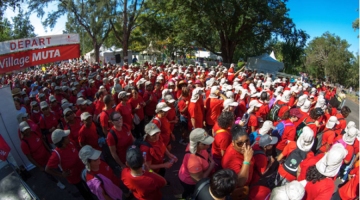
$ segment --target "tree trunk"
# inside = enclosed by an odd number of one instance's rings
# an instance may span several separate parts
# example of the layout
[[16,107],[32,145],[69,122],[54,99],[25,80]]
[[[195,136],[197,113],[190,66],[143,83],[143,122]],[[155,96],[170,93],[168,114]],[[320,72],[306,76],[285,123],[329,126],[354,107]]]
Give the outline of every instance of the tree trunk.
[[230,40],[223,35],[225,34],[220,34],[220,42],[221,48],[220,46],[221,51],[221,55],[224,63],[231,63],[233,61],[234,51],[235,53],[236,42]]
[[99,46],[95,40],[93,43],[94,52],[95,56],[95,62],[101,63],[100,62],[100,61],[99,58],[100,60],[100,55],[98,54],[100,54],[99,50],[100,48],[100,44]]
[[123,5],[124,6],[123,9],[123,41],[122,45],[123,49],[123,60],[124,62],[128,62],[128,57],[127,59],[128,51],[128,19],[127,14],[128,16],[127,9],[127,0],[124,0]]

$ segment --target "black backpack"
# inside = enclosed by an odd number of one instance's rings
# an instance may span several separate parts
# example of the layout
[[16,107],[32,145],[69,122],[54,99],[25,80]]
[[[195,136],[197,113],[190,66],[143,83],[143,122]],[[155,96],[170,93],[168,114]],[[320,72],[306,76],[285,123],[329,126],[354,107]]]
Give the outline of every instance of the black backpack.
[[300,138],[299,137],[302,133],[303,132],[303,128],[308,125],[315,124],[315,122],[310,122],[306,123],[307,118],[306,118],[297,126],[296,131],[296,138]]
[[277,102],[271,109],[269,113],[269,117],[268,118],[272,121],[278,121],[279,119],[278,115],[279,111],[282,107],[286,105],[287,104],[280,104],[280,106]]
[[[319,133],[316,134],[318,135],[316,135],[313,147],[313,152],[316,153],[323,145],[321,145],[322,143],[323,134],[326,132],[332,130],[330,129],[323,131]],[[325,145],[327,144],[323,144]]]
[[286,159],[283,165],[284,169],[289,173],[296,177],[297,172],[299,164],[306,158],[308,152],[305,152],[301,150],[297,147],[294,151],[292,151],[288,157]]

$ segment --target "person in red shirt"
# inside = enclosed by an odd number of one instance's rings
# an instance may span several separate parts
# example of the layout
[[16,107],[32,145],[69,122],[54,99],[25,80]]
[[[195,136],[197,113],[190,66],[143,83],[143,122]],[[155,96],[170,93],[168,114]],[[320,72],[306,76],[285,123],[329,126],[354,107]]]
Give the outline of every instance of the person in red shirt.
[[[211,88],[209,97],[206,99],[205,104],[205,111],[206,115],[205,118],[206,124],[206,128],[208,131],[211,130],[215,123],[217,119],[220,115],[221,114],[224,101],[225,100],[227,99],[226,96],[221,93],[218,86],[213,86]],[[218,98],[221,97],[221,99]]]
[[[252,180],[254,168],[255,161],[253,157],[253,151],[250,145],[250,140],[246,131],[239,125],[235,125],[231,128],[232,138],[232,142],[227,149],[222,159],[222,168],[228,168],[234,170],[238,177],[238,188],[248,188]],[[244,190],[248,192],[248,189]]]
[[113,125],[114,126],[110,129],[106,139],[108,145],[112,156],[116,162],[122,169],[126,167],[125,163],[126,159],[125,160],[126,154],[126,150],[132,145],[135,140],[128,125],[123,123],[123,117],[117,112],[112,112],[109,117],[109,119]]
[[353,146],[356,139],[356,136],[360,133],[359,130],[354,127],[351,127],[351,128],[347,130],[348,131],[343,134],[345,135],[340,135],[335,138],[335,140],[334,144],[339,143],[340,143],[344,146],[347,151],[347,154],[344,160],[344,164],[347,165],[351,162],[355,153],[354,150],[354,146]]
[[103,99],[106,94],[106,92],[102,91],[99,90],[96,94],[95,97],[96,95],[96,100],[94,102],[95,108],[94,115],[97,116],[101,113],[105,106],[104,101],[103,103]]
[[216,170],[221,169],[221,160],[226,150],[231,143],[232,141],[232,137],[230,131],[229,131],[231,127],[234,123],[234,114],[231,112],[222,112],[218,118],[217,119],[218,124],[221,129],[217,130],[214,134],[214,141],[212,145],[211,152],[214,160],[217,165],[218,166],[215,166]]
[[83,112],[80,117],[83,124],[79,131],[78,140],[79,146],[82,147],[86,145],[90,145],[93,148],[98,150],[102,150],[103,149],[99,146],[105,144],[105,141],[100,141],[99,138],[96,127],[92,120],[92,116],[87,112]]
[[145,162],[143,156],[141,152],[138,148],[131,148],[126,152],[126,164],[129,168],[126,168],[122,171],[121,178],[125,186],[131,190],[135,198],[141,200],[149,200],[162,199],[161,188],[163,188],[167,183],[165,179],[157,174],[149,171],[143,168]]
[[160,138],[161,136],[162,140],[169,150],[171,149],[170,139],[171,140],[175,141],[175,137],[171,130],[169,121],[168,120],[166,117],[167,116],[167,112],[171,109],[165,102],[161,102],[156,106],[156,110],[155,112],[157,113],[155,117],[153,118],[151,122],[157,125],[157,126],[161,131]]
[[150,81],[146,81],[145,83],[146,91],[144,92],[143,99],[146,104],[146,105],[144,108],[144,113],[147,118],[147,121],[151,121],[149,120],[152,119],[155,114],[156,104],[157,106],[158,100],[157,96],[153,91],[153,86],[151,82]]
[[113,125],[114,124],[110,123],[110,115],[113,111],[114,112],[113,106],[114,104],[114,100],[110,94],[107,94],[103,99],[105,106],[101,113],[99,115],[99,119],[100,125],[105,136],[108,132],[110,130]]
[[189,97],[189,88],[183,86],[181,96],[178,101],[178,107],[180,115],[180,119],[181,129],[181,136],[182,136],[179,142],[179,143],[187,145],[185,141],[187,141],[189,133],[189,130],[191,130],[190,120],[190,116],[188,111],[188,107],[190,98]]
[[53,96],[50,96],[49,99],[50,106],[50,110],[55,114],[58,119],[62,118],[63,117],[62,112],[62,110],[58,102],[57,103],[57,99]]
[[[303,133],[300,136],[296,142],[295,141],[291,141],[286,145],[284,149],[277,158],[279,162],[285,157],[285,162],[281,164],[280,165],[278,171],[282,185],[286,183],[286,182],[290,182],[294,180],[296,180],[297,175],[297,171],[293,171],[293,167],[289,167],[287,163],[288,159],[292,159],[291,157],[293,153],[295,153],[301,156],[304,155],[303,160],[314,156],[314,154],[311,150],[314,143],[314,134],[312,130],[308,127],[306,125],[303,129]],[[296,163],[298,168],[300,163]]]
[[247,114],[249,115],[247,119],[246,118],[244,119],[248,121],[244,121],[247,126],[247,130],[248,134],[249,134],[257,130],[259,125],[257,116],[255,114],[262,105],[261,103],[260,103],[256,100],[252,100],[249,104],[249,109],[247,110]]
[[37,101],[32,101],[30,104],[31,108],[30,117],[31,120],[37,124],[39,124],[39,122],[41,115],[42,114],[40,109],[39,104]]
[[118,98],[120,102],[120,103],[116,106],[115,111],[119,112],[123,118],[124,125],[125,124],[127,124],[132,130],[133,128],[133,118],[131,105],[128,102],[127,104],[130,95],[131,94],[124,91],[123,91],[119,93]]
[[346,127],[346,119],[349,115],[351,112],[350,108],[346,106],[343,106],[341,110],[341,113],[339,113],[335,115],[339,121],[340,122],[335,128],[335,132],[337,136],[341,135],[341,133]]
[[264,121],[266,120],[268,115],[270,111],[269,106],[268,102],[267,104],[269,98],[268,97],[268,93],[264,91],[260,93],[260,99],[259,103],[263,104],[262,105],[257,111],[255,114],[258,118],[260,118]]
[[138,125],[137,123],[136,125],[134,121],[134,127],[133,133],[136,139],[137,138],[142,138],[145,133],[144,132],[145,121],[144,118],[144,107],[146,104],[143,99],[139,93],[137,88],[133,87],[131,90],[132,96],[128,101],[128,103],[131,107],[133,116],[137,115],[138,117]]
[[349,174],[349,180],[343,185],[339,187],[338,191],[333,194],[332,199],[333,200],[352,200],[358,198],[359,194],[359,166],[357,166],[353,168]]
[[45,173],[48,178],[52,181],[56,183],[59,188],[64,189],[65,187],[60,181],[55,178],[50,174],[45,172],[45,165],[46,167],[47,162],[49,159],[51,154],[51,150],[42,137],[39,132],[32,131],[30,127],[26,121],[19,123],[19,128],[21,132],[21,138],[20,143],[21,149],[24,154],[32,164]]
[[80,147],[78,141],[78,137],[79,131],[83,124],[80,118],[81,117],[76,117],[74,112],[69,108],[66,108],[63,113],[64,114],[64,118],[66,122],[67,123],[63,123],[64,130],[70,130],[71,132],[70,136],[69,136],[72,141],[77,148],[80,149]]
[[49,105],[44,101],[40,103],[40,106],[42,113],[40,116],[39,125],[41,131],[43,136],[45,137],[45,141],[49,144],[51,144],[52,143],[51,138],[51,134],[59,125],[58,121],[59,119],[51,110],[50,112]]
[[[52,141],[56,147],[51,154],[50,158],[47,163],[45,170],[48,173],[52,174],[52,175],[66,178],[69,183],[74,185],[80,192],[84,199],[93,199],[92,195],[85,182],[81,180],[81,174],[85,166],[79,158],[77,149],[75,147],[70,141],[69,136],[70,132],[69,130],[65,131],[60,129],[57,129],[52,132],[51,137]],[[57,170],[60,166],[61,172]]]
[[291,95],[291,92],[289,90],[285,90],[282,95],[280,100],[279,100],[274,104],[283,105],[279,110],[278,115],[279,118],[283,118],[282,117],[286,111],[288,111],[290,107],[289,107],[288,103],[290,99]]
[[335,116],[331,116],[327,122],[325,126],[325,129],[320,133],[318,134],[322,134],[321,139],[321,146],[317,149],[317,154],[327,152],[333,144],[335,139],[335,134],[334,129],[337,123],[338,125],[339,123],[339,122]]
[[[79,152],[79,156],[86,168],[86,174],[85,176],[86,182],[90,189],[92,193],[96,195],[100,199],[122,199],[122,192],[119,187],[120,183],[120,178],[116,177],[111,168],[105,162],[100,159],[101,151],[95,149],[88,145],[84,145]],[[99,180],[100,184],[95,183]]]
[[166,117],[168,120],[170,124],[170,128],[171,132],[173,132],[175,125],[176,124],[177,124],[179,119],[178,118],[176,114],[175,105],[174,107],[175,99],[171,96],[173,95],[166,95],[164,101],[165,99],[165,103],[170,107],[170,109],[167,113]]
[[188,107],[188,111],[190,116],[190,120],[192,128],[202,128],[204,119],[203,116],[203,111],[202,102],[200,99],[202,96],[203,88],[195,88],[192,92],[192,96]]
[[[296,131],[296,127],[293,125],[287,125],[289,126],[285,126],[282,136],[276,147],[276,152],[278,156],[283,150],[289,141],[295,141]],[[292,124],[302,117],[302,115],[299,110],[300,109],[294,108],[289,111],[285,112],[283,116],[284,122],[286,124],[290,123],[291,124]]]
[[78,107],[79,108],[76,113],[76,117],[80,117],[82,113],[90,111],[88,109],[87,100],[86,100],[82,98],[78,98],[76,102],[76,104]]
[[343,160],[347,153],[342,145],[333,145],[329,152],[316,163],[316,165],[309,167],[306,174],[306,179],[307,183],[305,187],[306,194],[305,192],[304,200],[315,200],[313,199],[326,200],[331,199],[335,189],[334,178],[338,173],[341,167]]

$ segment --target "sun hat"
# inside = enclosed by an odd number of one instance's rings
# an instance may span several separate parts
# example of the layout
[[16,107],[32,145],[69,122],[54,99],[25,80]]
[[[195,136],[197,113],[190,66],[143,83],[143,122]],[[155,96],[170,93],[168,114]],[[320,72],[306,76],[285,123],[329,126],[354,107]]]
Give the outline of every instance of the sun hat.
[[152,136],[156,134],[157,133],[161,132],[161,131],[157,126],[157,125],[151,122],[147,124],[144,129],[145,133],[144,137],[144,141],[147,135]]
[[49,102],[52,103],[56,101],[56,100],[55,96],[51,95],[50,97],[49,95]]
[[308,126],[304,126],[302,130],[303,130],[302,134],[301,134],[296,142],[297,142],[297,147],[301,150],[306,152],[310,151],[314,143],[314,134],[313,130],[309,127]]
[[229,108],[230,106],[234,107],[238,106],[238,103],[236,102],[232,99],[226,99],[225,101],[224,99],[223,105],[224,109],[222,110],[225,110]]
[[349,130],[345,133],[344,134],[342,138],[345,143],[349,145],[353,145],[356,138],[359,133],[359,130],[354,127],[349,128],[351,129],[347,129]]
[[70,134],[70,130],[67,130],[57,129],[53,131],[51,135],[51,138],[54,144],[55,144],[61,141],[63,137],[65,137],[69,135]]
[[305,101],[301,107],[300,106],[300,110],[303,112],[306,112],[306,114],[309,110],[311,106],[311,102],[309,100],[305,100]]
[[81,114],[80,117],[81,121],[85,121],[86,120],[90,117],[92,116],[89,112],[85,112]]
[[290,99],[291,95],[291,92],[289,90],[285,90],[282,95],[280,100],[286,103],[288,103]]
[[348,132],[348,131],[351,127],[355,127],[356,129],[356,125],[355,122],[351,121],[349,121],[344,131],[347,132]]
[[93,148],[89,145],[86,145],[82,147],[79,152],[79,157],[84,164],[87,170],[90,171],[90,163],[88,162],[89,158],[91,160],[96,160],[100,157],[101,153],[102,152]]
[[209,136],[205,130],[201,128],[196,128],[192,130],[189,137],[190,142],[189,146],[190,145],[189,151],[193,154],[195,154],[197,150],[197,147],[198,143],[202,143],[208,145],[212,144],[214,140],[215,139],[211,136]]
[[260,128],[258,132],[259,132],[260,136],[261,135],[267,134],[272,128],[273,130],[277,127],[273,126],[273,122],[269,120],[266,120],[263,124],[261,128]]
[[19,124],[19,129],[22,133],[23,132],[28,129],[30,129],[30,128],[29,124],[25,121],[24,121]]
[[63,114],[65,117],[68,112],[72,112],[73,111],[69,108],[66,108],[63,112]]
[[327,177],[333,177],[337,175],[340,169],[343,162],[343,160],[346,156],[348,152],[343,145],[339,143],[335,143],[331,148],[316,164],[316,169],[323,175]]
[[277,143],[278,142],[278,138],[277,137],[273,137],[267,134],[262,135],[260,136],[259,145],[260,147],[264,147],[268,145],[273,145]]
[[294,181],[286,183],[285,185],[279,187],[275,187],[272,191],[271,193],[270,200],[302,200],[305,194],[305,189],[303,185],[299,181],[295,180]]
[[328,120],[326,124],[326,128],[332,129],[333,127],[334,129],[335,124],[338,125],[340,123],[337,118],[336,116],[331,116]]

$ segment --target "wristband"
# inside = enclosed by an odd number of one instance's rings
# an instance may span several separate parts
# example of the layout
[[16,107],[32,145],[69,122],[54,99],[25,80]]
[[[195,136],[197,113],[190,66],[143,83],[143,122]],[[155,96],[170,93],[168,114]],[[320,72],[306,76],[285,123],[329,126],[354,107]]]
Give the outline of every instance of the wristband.
[[250,165],[250,162],[246,161],[243,161],[243,164],[248,165]]

